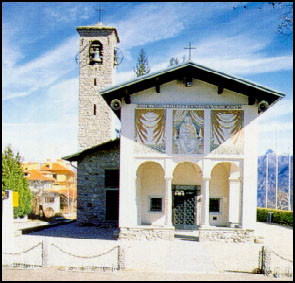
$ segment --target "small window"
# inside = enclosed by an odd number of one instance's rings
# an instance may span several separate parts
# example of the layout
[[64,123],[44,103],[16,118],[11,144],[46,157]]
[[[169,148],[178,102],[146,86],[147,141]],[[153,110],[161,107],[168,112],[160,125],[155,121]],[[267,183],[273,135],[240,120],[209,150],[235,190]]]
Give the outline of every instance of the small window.
[[54,197],[45,197],[45,202],[48,203],[54,203]]
[[210,212],[217,213],[221,213],[221,199],[219,198],[210,198],[209,209]]
[[96,104],[94,104],[93,110],[93,114],[96,115]]
[[162,198],[150,198],[150,211],[153,212],[162,212]]
[[105,187],[112,188],[119,188],[119,170],[105,170]]

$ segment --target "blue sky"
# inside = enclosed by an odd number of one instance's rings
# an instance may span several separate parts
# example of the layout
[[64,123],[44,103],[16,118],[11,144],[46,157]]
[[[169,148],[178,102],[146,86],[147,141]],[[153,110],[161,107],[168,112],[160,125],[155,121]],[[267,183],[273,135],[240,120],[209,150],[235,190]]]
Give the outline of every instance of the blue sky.
[[[248,8],[243,8],[244,3],[213,2],[105,2],[101,4],[103,9],[102,20],[103,24],[117,28],[120,40],[119,48],[124,52],[124,60],[117,70],[117,83],[134,78],[134,69],[140,49],[144,48],[148,56],[151,72],[166,68],[171,57],[178,57],[181,63],[184,56],[188,57],[188,53],[184,48],[191,42],[196,49],[192,51],[192,61],[199,64],[258,83],[286,94],[285,98],[259,117],[259,136],[258,153],[262,154],[269,148],[276,149],[276,130],[278,135],[277,144],[280,152],[288,152],[288,147],[293,149],[293,36],[280,35],[277,30],[280,19],[281,9],[275,8],[265,2],[246,4]],[[25,162],[43,162],[48,158],[55,159],[78,151],[78,89],[79,69],[75,61],[79,39],[76,27],[98,23],[98,2],[3,2],[2,10],[2,149],[9,144],[24,157]]]

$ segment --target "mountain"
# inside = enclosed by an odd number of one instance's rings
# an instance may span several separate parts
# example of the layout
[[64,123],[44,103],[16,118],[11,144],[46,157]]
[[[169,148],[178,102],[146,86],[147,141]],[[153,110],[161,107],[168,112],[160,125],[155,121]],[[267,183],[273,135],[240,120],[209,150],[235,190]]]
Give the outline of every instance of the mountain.
[[[266,180],[268,185],[268,195],[267,193],[268,201],[268,208],[275,208],[276,176],[276,154],[271,150],[267,150],[266,154],[258,157],[258,176],[257,199],[257,207],[265,207],[266,196]],[[284,155],[280,155],[278,158],[278,207],[285,209],[288,207],[288,196],[289,168],[289,156]],[[291,208],[293,211],[293,156],[291,156],[290,161],[291,178],[290,182]],[[268,178],[266,179],[266,174],[268,174]]]

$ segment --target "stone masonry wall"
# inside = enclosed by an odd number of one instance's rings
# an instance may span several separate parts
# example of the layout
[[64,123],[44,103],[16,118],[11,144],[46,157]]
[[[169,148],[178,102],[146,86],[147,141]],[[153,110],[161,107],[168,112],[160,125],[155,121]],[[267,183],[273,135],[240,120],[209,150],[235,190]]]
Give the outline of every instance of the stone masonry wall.
[[174,240],[175,229],[174,228],[154,227],[149,227],[124,228],[122,227],[120,228],[119,237],[120,240],[170,240],[168,241]]
[[78,162],[78,173],[77,193],[78,191],[77,200],[77,222],[80,224],[91,224],[99,226],[105,223],[105,174],[105,169],[119,169],[119,159],[120,161],[119,145],[112,149],[104,150],[89,155]]
[[211,241],[226,242],[228,243],[233,242],[237,243],[254,242],[254,230],[250,230],[236,229],[231,228],[226,230],[224,229],[217,230],[219,229],[207,229],[209,230],[201,229],[199,231],[199,240],[200,242]]
[[[113,84],[114,64],[114,51],[117,41],[114,30],[105,30],[101,29],[93,30],[84,29],[83,31],[79,30],[80,38],[80,69],[79,92],[79,131],[78,135],[79,147],[80,150],[91,147],[100,143],[108,141],[112,138],[112,126],[113,114],[111,109],[99,94],[99,90],[112,85]],[[103,65],[89,65],[89,47],[94,40],[98,40],[103,46]],[[94,105],[96,105],[96,114],[94,114]]]

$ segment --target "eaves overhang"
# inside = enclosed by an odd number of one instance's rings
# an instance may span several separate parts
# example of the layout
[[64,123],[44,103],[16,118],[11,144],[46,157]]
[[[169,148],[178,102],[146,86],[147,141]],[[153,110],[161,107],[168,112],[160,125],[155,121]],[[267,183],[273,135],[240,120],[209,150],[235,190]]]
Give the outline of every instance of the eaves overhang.
[[[253,101],[254,100],[260,101],[264,100],[268,102],[270,106],[271,106],[279,100],[283,98],[285,94],[253,82],[231,75],[211,69],[202,65],[198,65],[190,61],[183,64],[170,67],[160,71],[138,77],[138,78],[121,83],[117,85],[100,90],[100,94],[106,101],[109,105],[113,99],[118,99],[120,100],[128,98],[130,101],[130,95],[131,95],[152,87],[156,87],[173,80],[184,80],[189,77],[195,79],[201,80],[219,87],[223,89],[227,89],[234,92],[246,95]],[[114,111],[117,116],[120,116],[119,111]]]
[[87,148],[74,154],[62,157],[63,160],[69,161],[71,162],[78,161],[85,157],[89,155],[100,151],[103,150],[111,149],[120,144],[120,138],[116,138],[118,139],[111,140],[94,146],[89,148]]

